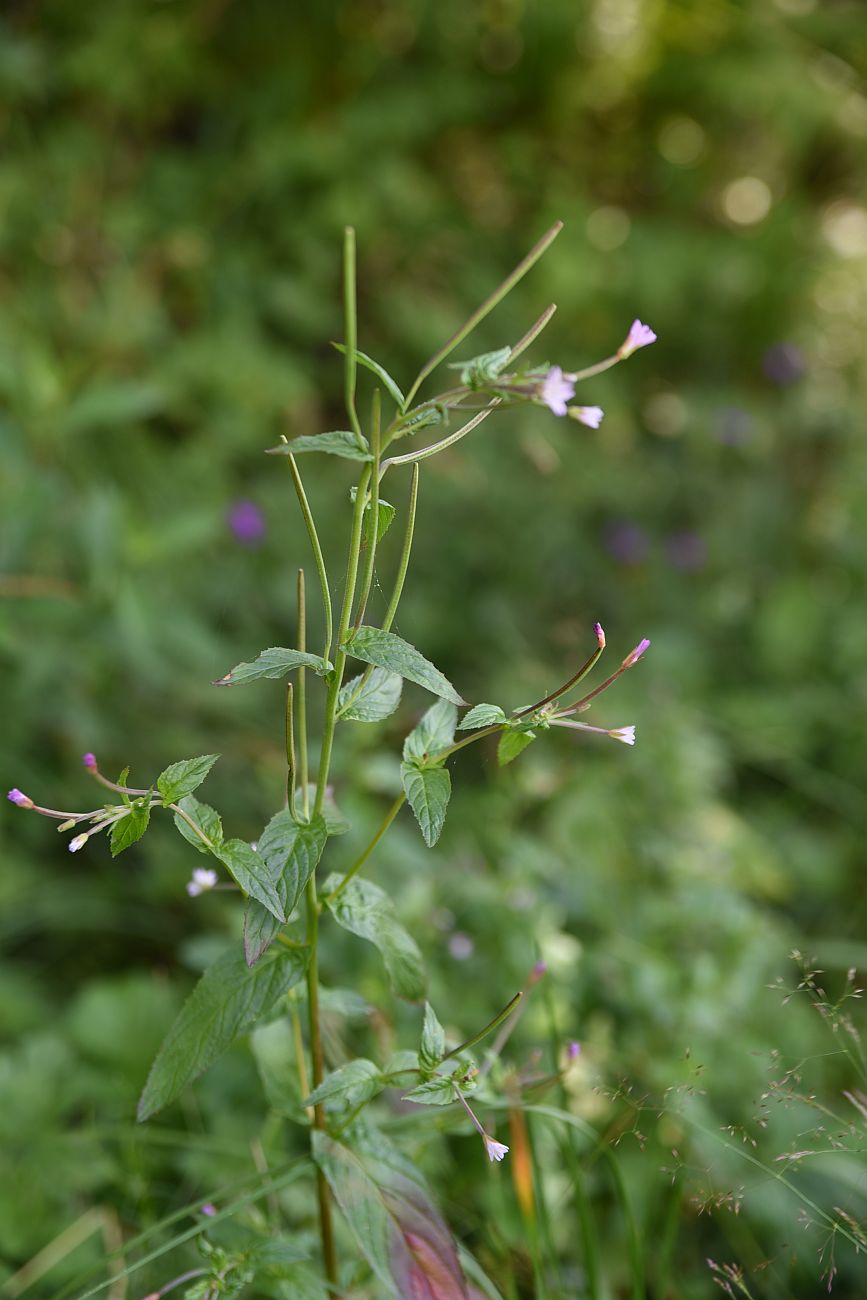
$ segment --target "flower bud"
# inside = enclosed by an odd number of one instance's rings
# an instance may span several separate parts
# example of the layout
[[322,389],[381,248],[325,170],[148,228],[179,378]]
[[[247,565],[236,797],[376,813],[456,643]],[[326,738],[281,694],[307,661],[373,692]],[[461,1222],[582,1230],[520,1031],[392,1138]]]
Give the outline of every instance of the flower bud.
[[96,758],[93,753],[88,751],[82,757],[82,763],[87,770],[92,773],[97,771],[98,766]]
[[73,853],[77,852],[86,844],[88,837],[88,833],[82,833],[71,840],[68,846],[68,850]]
[[630,668],[640,659],[651,644],[650,639],[644,638],[638,644],[623,661],[622,668]]
[[7,793],[7,798],[17,806],[27,809],[33,808],[34,804],[32,800],[17,788],[13,788]]

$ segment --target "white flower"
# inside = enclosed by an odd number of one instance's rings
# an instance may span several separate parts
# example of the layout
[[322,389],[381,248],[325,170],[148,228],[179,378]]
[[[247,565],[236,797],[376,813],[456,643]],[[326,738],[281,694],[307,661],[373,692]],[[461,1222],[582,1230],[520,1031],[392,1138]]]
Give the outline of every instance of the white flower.
[[83,833],[71,840],[68,846],[68,850],[73,853],[78,851],[86,844],[89,834]]
[[501,1162],[509,1150],[508,1146],[497,1141],[492,1138],[487,1134],[483,1134],[483,1140],[488,1157],[491,1162]]
[[192,874],[192,879],[186,885],[187,894],[194,897],[215,887],[218,879],[216,871],[206,868],[195,868]]
[[598,406],[573,406],[568,408],[567,413],[569,417],[578,421],[589,427],[596,429],[600,427],[604,414],[603,410]]
[[635,735],[636,727],[633,725],[610,730],[607,733],[610,737],[623,743],[631,746],[635,744]]

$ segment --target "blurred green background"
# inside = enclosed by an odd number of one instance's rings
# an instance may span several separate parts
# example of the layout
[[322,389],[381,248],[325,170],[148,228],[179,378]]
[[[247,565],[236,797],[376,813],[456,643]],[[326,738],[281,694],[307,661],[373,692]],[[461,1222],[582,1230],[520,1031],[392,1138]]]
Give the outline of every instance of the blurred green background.
[[[514,341],[551,300],[560,309],[531,359],[575,369],[611,353],[636,315],[656,329],[659,343],[581,389],[607,416],[596,432],[532,408],[507,413],[425,468],[413,567],[396,630],[425,650],[468,698],[517,707],[560,683],[591,648],[595,618],[606,627],[612,663],[649,635],[647,659],[595,708],[592,721],[639,726],[635,750],[552,735],[501,773],[490,749],[456,760],[453,807],[440,845],[427,852],[407,815],[372,866],[426,952],[439,1016],[459,1038],[491,1018],[541,955],[550,967],[513,1039],[516,1063],[540,1049],[549,1068],[572,1037],[583,1051],[564,1079],[570,1107],[602,1133],[627,1186],[650,1298],[745,1294],[719,1269],[739,1267],[754,1297],[864,1296],[867,1184],[858,1005],[833,1010],[851,967],[867,967],[863,890],[867,513],[863,339],[867,313],[867,45],[862,4],[840,0],[437,0],[322,0],[310,6],[267,0],[6,0],[0,18],[0,671],[4,781],[57,808],[89,806],[83,750],[146,785],[170,760],[213,750],[224,755],[206,789],[235,834],[253,838],[282,797],[281,696],[275,687],[216,693],[209,681],[268,644],[293,644],[294,568],[310,561],[285,466],[261,455],[280,436],[341,427],[340,238],[346,221],[359,232],[360,345],[405,382],[558,217],[567,225],[548,255],[475,336],[465,356]],[[17,1277],[0,1294],[55,1297],[106,1250],[301,1142],[274,1130],[249,1049],[239,1047],[163,1120],[137,1132],[132,1111],[151,1056],[186,988],[239,922],[225,897],[189,901],[183,888],[196,857],[165,823],[117,862],[100,842],[72,859],[48,823],[8,806],[1,823],[0,1067],[0,1282],[55,1239],[53,1271]],[[506,1296],[631,1296],[630,1220],[598,1148],[567,1161],[562,1126],[532,1118],[536,1196],[546,1266],[540,1285],[508,1163],[492,1172],[469,1136],[407,1133],[458,1236]],[[395,782],[399,742],[425,704],[411,687],[396,719],[346,732],[334,783],[355,830],[330,850],[339,868],[378,823]],[[384,1040],[414,1046],[418,1014],[390,1003],[375,953],[327,934],[323,978],[385,1004]],[[303,468],[330,559],[343,555],[351,465],[307,457]],[[112,1297],[156,1290],[196,1255],[184,1246],[137,1272]],[[334,1021],[331,1051],[373,1052],[364,1019]],[[303,1240],[313,1229],[311,1195],[293,1184],[281,1205]],[[801,977],[791,949],[822,970],[823,996],[782,997]],[[244,501],[261,513],[262,535],[240,539],[230,524]],[[384,545],[382,583],[388,592],[400,526]],[[584,1215],[597,1250],[595,1283],[578,1227]],[[402,514],[409,482],[395,474],[386,492]]]

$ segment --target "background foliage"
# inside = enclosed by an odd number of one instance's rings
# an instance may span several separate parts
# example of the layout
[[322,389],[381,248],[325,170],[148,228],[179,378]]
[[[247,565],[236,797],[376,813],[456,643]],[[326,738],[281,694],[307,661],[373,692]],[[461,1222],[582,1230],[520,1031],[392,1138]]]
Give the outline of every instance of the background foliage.
[[[867,557],[863,339],[867,306],[865,50],[858,4],[809,0],[546,0],[546,4],[347,0],[299,6],[225,0],[18,0],[0,19],[0,445],[0,650],[5,782],[57,806],[82,806],[85,748],[144,782],[186,753],[223,752],[207,790],[241,836],[254,837],[278,797],[283,776],[278,693],[212,691],[210,681],[267,644],[291,644],[293,569],[308,556],[285,470],[260,454],[280,436],[340,427],[339,236],[346,220],[358,227],[362,347],[407,378],[558,216],[567,227],[545,260],[480,331],[473,352],[515,340],[551,299],[560,305],[544,347],[567,370],[609,353],[636,314],[656,328],[660,343],[583,390],[607,415],[598,433],[525,408],[434,461],[423,477],[414,571],[396,629],[425,650],[467,697],[517,705],[550,690],[589,649],[598,617],[617,661],[644,634],[654,649],[595,719],[639,724],[635,751],[551,737],[499,774],[491,749],[459,761],[451,817],[438,847],[427,851],[406,814],[371,872],[392,889],[433,970],[433,1004],[458,1038],[485,1022],[521,986],[540,955],[549,963],[514,1040],[516,1062],[540,1048],[550,1068],[573,1037],[584,1049],[565,1077],[569,1107],[601,1133],[630,1194],[631,1221],[600,1147],[563,1148],[564,1128],[532,1116],[536,1219],[526,1218],[507,1164],[492,1171],[467,1135],[414,1137],[455,1231],[507,1296],[589,1294],[579,1216],[591,1214],[602,1295],[632,1295],[631,1222],[652,1297],[702,1297],[738,1265],[753,1296],[816,1295],[836,1262],[835,1294],[863,1295],[865,1266],[852,1247],[866,1213],[859,1041],[836,1017],[767,987],[798,982],[788,951],[815,954],[833,1001],[866,958],[862,894],[867,618],[858,592]],[[232,1183],[291,1156],[246,1047],[231,1054],[162,1121],[137,1131],[131,1116],[150,1059],[183,993],[235,924],[224,899],[185,897],[193,855],[166,825],[115,863],[101,845],[71,859],[46,826],[9,808],[3,819],[0,1112],[6,1172],[0,1182],[0,1260],[8,1278],[51,1241],[53,1271],[9,1282],[4,1293],[55,1296],[114,1245],[188,1204],[194,1211],[148,1241],[167,1242]],[[335,785],[361,845],[396,787],[398,742],[425,704],[410,688],[397,719],[356,736]],[[329,1054],[415,1044],[418,1013],[402,1006],[390,1021],[334,1016]],[[340,555],[350,468],[332,462],[304,467],[330,553]],[[325,980],[375,1001],[384,991],[379,965],[339,935],[324,951]],[[157,1288],[197,1256],[183,1243],[131,1277],[128,1295]],[[312,1229],[310,1198],[293,1182],[275,1195],[303,1245]],[[227,521],[239,500],[256,503],[267,531],[244,545]],[[533,1233],[543,1236],[544,1280],[532,1268]],[[781,1163],[782,1152],[836,1150]]]

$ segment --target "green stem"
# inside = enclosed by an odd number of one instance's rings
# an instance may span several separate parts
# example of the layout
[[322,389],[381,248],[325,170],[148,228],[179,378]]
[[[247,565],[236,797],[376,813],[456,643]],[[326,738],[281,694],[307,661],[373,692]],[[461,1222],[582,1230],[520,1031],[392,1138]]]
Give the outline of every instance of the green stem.
[[392,804],[374,836],[343,877],[339,884],[327,897],[326,901],[332,903],[344,889],[351,879],[359,872],[389,828],[406,800],[405,794],[401,793]]
[[299,503],[308,533],[321,586],[326,626],[324,657],[326,661],[330,660],[333,632],[333,624],[332,603],[326,568],[312,512],[309,505],[295,458],[290,453],[286,458],[290,469]]
[[523,992],[519,991],[501,1011],[491,1021],[475,1034],[447,1053],[442,1059],[446,1060],[457,1055],[473,1046],[499,1026],[517,1007],[523,997]]
[[348,652],[344,647],[349,627],[358,571],[364,509],[371,472],[370,465],[365,465],[359,480],[353,509],[352,524],[343,601],[338,623],[334,668],[329,676],[316,795],[313,812],[314,816],[321,814],[330,764],[337,716],[337,704]]
[[[309,772],[306,697],[306,668],[298,669],[296,690],[297,694],[298,737],[303,812],[305,820],[309,820]],[[297,636],[297,646],[300,651],[306,651],[306,591],[304,570],[299,567],[297,581],[297,607],[298,613]]]
[[422,368],[407,395],[406,406],[410,405],[415,394],[428,375],[444,360],[499,303],[523,277],[545,252],[562,229],[563,223],[558,220],[546,233],[512,272],[501,284],[477,309],[456,332],[429,360]]
[[418,465],[414,466],[409,499],[407,521],[399,565],[394,587],[385,616],[382,622],[382,630],[388,631],[393,623],[401,597],[409,563],[413,540],[417,506],[420,471]]
[[355,400],[357,363],[356,256],[355,233],[353,226],[346,226],[344,234],[344,286],[345,350],[345,404],[352,428],[360,447],[364,445],[360,423],[357,413]]
[[287,766],[286,787],[286,802],[292,816],[296,818],[296,757],[295,752],[293,699],[294,691],[293,684],[289,682],[286,689],[285,732]]
[[594,652],[585,662],[572,678],[553,692],[534,704],[524,707],[516,712],[515,717],[521,717],[533,713],[548,704],[553,702],[566,693],[586,677],[596,664],[604,649],[604,645],[598,645]]
[[380,392],[377,388],[374,393],[371,426],[372,465],[367,536],[367,551],[360,593],[354,625],[356,629],[361,626],[372,586],[379,529],[379,490],[381,442],[380,435]]
[[[308,1017],[313,1086],[314,1090],[323,1082],[325,1070],[320,1025],[318,962],[318,933],[319,909],[317,900],[315,875],[311,875],[306,888],[306,911],[307,915],[306,940],[310,953],[307,971]],[[333,1293],[337,1295],[337,1262],[333,1232],[332,1213],[329,1187],[323,1171],[317,1167],[316,1180],[323,1262],[327,1280]],[[324,1105],[314,1107],[314,1127],[323,1132],[327,1129]]]

